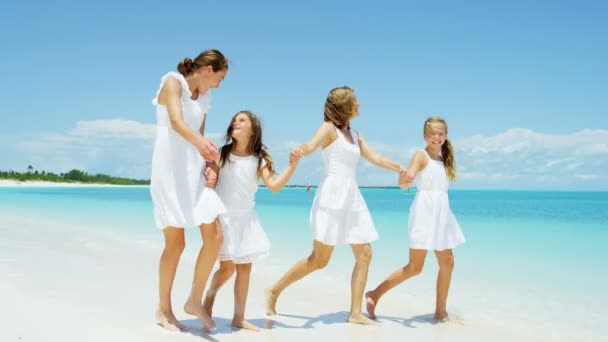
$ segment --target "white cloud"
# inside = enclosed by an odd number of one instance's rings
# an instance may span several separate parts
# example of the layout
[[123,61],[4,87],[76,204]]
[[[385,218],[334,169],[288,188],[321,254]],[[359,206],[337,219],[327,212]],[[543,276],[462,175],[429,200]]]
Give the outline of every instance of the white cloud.
[[144,124],[133,120],[115,119],[107,120],[78,121],[75,128],[68,131],[68,135],[73,137],[94,138],[112,138],[124,140],[130,139],[139,140],[154,140],[156,129],[156,125],[152,124]]
[[[608,168],[608,130],[592,130],[588,129],[566,134],[547,134],[521,128],[514,128],[492,136],[477,135],[464,138],[456,138],[452,142],[455,148],[459,178],[453,187],[464,188],[483,188],[608,189],[608,173],[604,171]],[[148,178],[156,128],[154,124],[146,124],[131,120],[114,119],[110,120],[78,121],[74,127],[62,132],[28,133],[4,138],[4,148],[9,150],[0,154],[0,168],[4,169],[13,165],[34,165],[37,169],[60,172],[75,168],[84,169],[91,173],[101,172],[115,175],[139,178]],[[319,151],[303,159],[290,183],[307,184],[316,184],[323,178],[323,164]],[[359,167],[358,180],[361,185],[396,185],[396,177],[394,173],[374,166],[362,160]],[[423,147],[423,140],[419,146],[392,145],[368,140],[368,144],[379,153],[394,159],[407,166],[414,152]],[[290,149],[300,143],[295,141],[275,142],[266,141],[279,173],[286,167]],[[219,144],[223,143],[223,133],[210,133],[209,137]]]

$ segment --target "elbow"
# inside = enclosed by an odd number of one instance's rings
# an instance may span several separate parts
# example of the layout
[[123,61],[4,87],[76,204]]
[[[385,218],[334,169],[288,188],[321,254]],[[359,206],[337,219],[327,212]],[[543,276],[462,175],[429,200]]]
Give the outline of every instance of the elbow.
[[272,193],[276,193],[279,192],[280,188],[281,187],[275,186],[269,186],[268,188]]
[[171,118],[170,122],[173,129],[177,131],[180,127],[182,123],[182,120],[176,119]]

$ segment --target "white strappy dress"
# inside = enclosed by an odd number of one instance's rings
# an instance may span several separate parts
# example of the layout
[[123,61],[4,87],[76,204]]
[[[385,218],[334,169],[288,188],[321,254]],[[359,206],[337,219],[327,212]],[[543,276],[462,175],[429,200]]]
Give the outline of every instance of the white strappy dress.
[[168,227],[194,227],[206,223],[210,223],[226,210],[222,202],[214,190],[205,187],[204,167],[205,161],[196,148],[173,130],[166,106],[158,103],[158,96],[166,80],[170,78],[175,78],[180,82],[182,89],[181,102],[184,120],[191,129],[198,132],[209,108],[211,97],[209,92],[202,94],[195,100],[190,99],[192,95],[185,79],[181,74],[174,72],[169,72],[162,78],[160,86],[153,103],[156,107],[157,129],[151,168],[151,177],[150,192],[153,203],[156,226],[160,229],[164,229]]

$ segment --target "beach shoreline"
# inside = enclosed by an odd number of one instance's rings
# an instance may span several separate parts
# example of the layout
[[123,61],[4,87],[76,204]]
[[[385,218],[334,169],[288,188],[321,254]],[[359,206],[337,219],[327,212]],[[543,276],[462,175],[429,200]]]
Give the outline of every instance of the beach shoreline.
[[37,181],[22,181],[11,179],[0,179],[0,187],[147,187],[150,185],[123,185],[119,184],[97,183],[64,182]]

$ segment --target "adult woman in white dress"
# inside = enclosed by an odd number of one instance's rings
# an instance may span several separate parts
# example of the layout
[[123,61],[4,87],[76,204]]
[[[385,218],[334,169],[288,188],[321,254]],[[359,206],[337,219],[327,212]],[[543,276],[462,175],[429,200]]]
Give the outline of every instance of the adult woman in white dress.
[[171,330],[187,330],[176,318],[171,305],[171,291],[179,259],[185,247],[184,228],[198,227],[202,236],[203,245],[197,257],[191,293],[184,307],[186,312],[199,318],[206,329],[211,330],[215,328],[214,323],[202,309],[202,297],[204,288],[222,243],[222,236],[217,217],[226,210],[214,190],[205,187],[206,180],[204,174],[205,160],[212,161],[219,158],[216,145],[204,137],[206,114],[210,106],[210,88],[218,88],[228,69],[228,61],[219,50],[205,50],[194,59],[186,58],[177,65],[179,73],[169,72],[163,77],[158,92],[152,103],[156,106],[157,128],[152,165],[150,190],[153,203],[156,226],[164,231],[165,247],[160,259],[159,272],[159,305],[155,315],[162,326]]
[[339,87],[330,91],[325,104],[324,113],[324,122],[308,143],[301,145],[293,152],[306,156],[321,146],[325,169],[325,176],[317,190],[310,213],[310,222],[313,235],[313,250],[310,256],[298,262],[275,284],[266,290],[266,311],[269,316],[277,313],[275,307],[279,295],[289,286],[312,272],[324,268],[328,263],[336,244],[350,244],[355,258],[355,263],[351,280],[351,305],[348,323],[375,324],[362,314],[362,300],[372,254],[370,243],[379,238],[364,199],[360,193],[356,179],[356,171],[358,160],[363,157],[375,165],[396,172],[402,171],[400,164],[375,152],[366,142],[361,134],[350,127],[351,120],[359,115],[358,103],[353,90],[348,87]]

